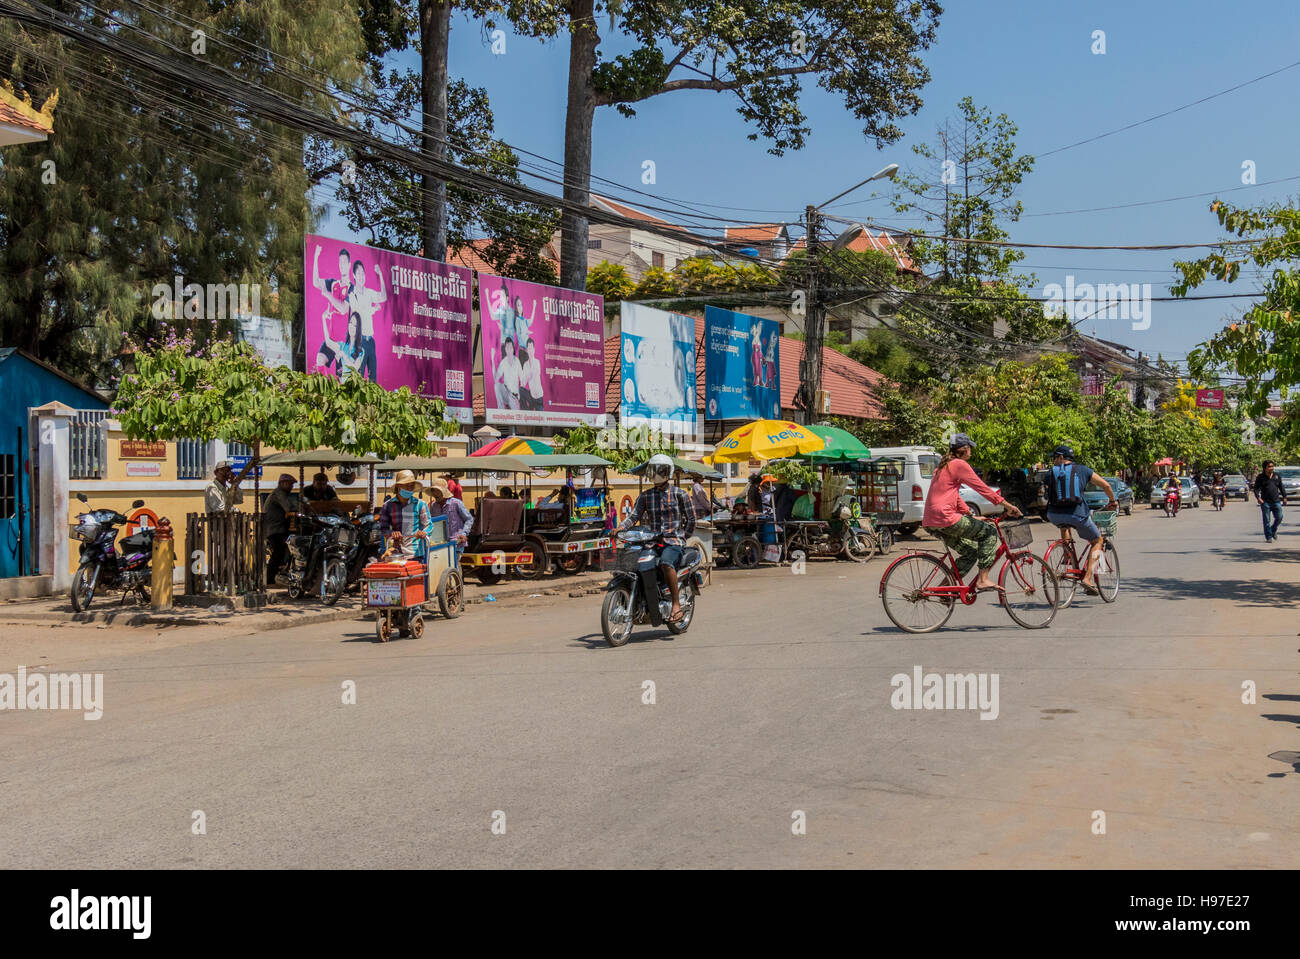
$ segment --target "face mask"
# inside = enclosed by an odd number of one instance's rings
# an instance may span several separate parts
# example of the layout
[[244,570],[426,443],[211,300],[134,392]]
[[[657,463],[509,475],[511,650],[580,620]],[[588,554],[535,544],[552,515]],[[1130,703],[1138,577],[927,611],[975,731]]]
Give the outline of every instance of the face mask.
[[408,489],[402,489],[397,491],[401,500],[405,502],[410,500],[413,494],[413,491]]

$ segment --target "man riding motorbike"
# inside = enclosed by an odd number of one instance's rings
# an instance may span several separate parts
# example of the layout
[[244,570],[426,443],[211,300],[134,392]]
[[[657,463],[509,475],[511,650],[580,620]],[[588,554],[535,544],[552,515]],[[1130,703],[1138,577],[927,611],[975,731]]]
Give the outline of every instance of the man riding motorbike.
[[682,617],[678,576],[676,567],[682,556],[685,539],[695,531],[695,517],[690,498],[684,490],[669,485],[675,466],[667,455],[657,454],[650,459],[645,474],[655,485],[640,494],[627,518],[619,528],[626,529],[636,525],[645,517],[652,532],[663,539],[666,545],[659,556],[659,563],[671,596],[671,608],[667,622],[676,624]]
[[1165,490],[1166,496],[1164,506],[1167,514],[1175,517],[1181,505],[1181,487],[1177,477],[1171,476],[1165,485]]

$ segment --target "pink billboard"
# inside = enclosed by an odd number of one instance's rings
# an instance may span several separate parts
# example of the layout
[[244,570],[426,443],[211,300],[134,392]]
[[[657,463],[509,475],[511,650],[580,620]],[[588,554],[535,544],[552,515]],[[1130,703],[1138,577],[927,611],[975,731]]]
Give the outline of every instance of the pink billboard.
[[486,418],[491,423],[555,426],[605,425],[605,387],[603,298],[599,295],[478,273],[483,350]]
[[421,395],[445,399],[448,419],[472,423],[472,377],[471,272],[466,268],[309,234],[305,239],[305,335],[307,372],[341,377],[362,376],[392,391],[404,386]]

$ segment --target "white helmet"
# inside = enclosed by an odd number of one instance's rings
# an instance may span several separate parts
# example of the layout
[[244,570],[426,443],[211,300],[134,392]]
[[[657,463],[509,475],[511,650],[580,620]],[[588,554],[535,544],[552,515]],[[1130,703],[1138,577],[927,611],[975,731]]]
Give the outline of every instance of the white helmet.
[[675,467],[671,458],[665,454],[656,454],[649,459],[647,466],[647,473],[653,480],[664,480],[670,478]]

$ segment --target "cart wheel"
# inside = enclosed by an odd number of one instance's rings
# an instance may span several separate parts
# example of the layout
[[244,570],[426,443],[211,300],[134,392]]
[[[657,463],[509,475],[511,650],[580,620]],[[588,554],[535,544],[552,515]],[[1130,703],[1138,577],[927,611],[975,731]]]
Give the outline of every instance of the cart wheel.
[[589,561],[589,556],[585,552],[568,556],[562,556],[556,559],[556,565],[559,570],[567,575],[577,575],[586,569]]
[[412,638],[417,639],[421,638],[424,632],[424,620],[422,614],[418,609],[411,614],[409,621],[409,633]]
[[392,631],[392,625],[387,611],[378,611],[376,614],[376,636],[378,642],[385,643],[390,640]]
[[492,586],[498,584],[504,578],[504,574],[493,571],[491,567],[475,567],[475,575],[479,582],[486,586]]
[[437,595],[440,611],[445,618],[452,619],[457,618],[464,609],[464,595],[463,582],[459,570],[453,569],[447,569],[442,572],[437,589]]
[[397,621],[397,630],[400,637],[405,638],[409,636],[411,632],[410,621],[411,623],[411,614],[407,612],[403,611],[394,614]]
[[548,569],[550,565],[550,560],[545,548],[545,542],[539,537],[528,537],[525,544],[530,548],[533,554],[533,560],[529,565],[516,567],[516,572],[519,577],[528,580],[540,578]]
[[743,569],[752,569],[757,567],[762,559],[762,546],[754,536],[744,536],[734,545],[732,559],[736,567]]

